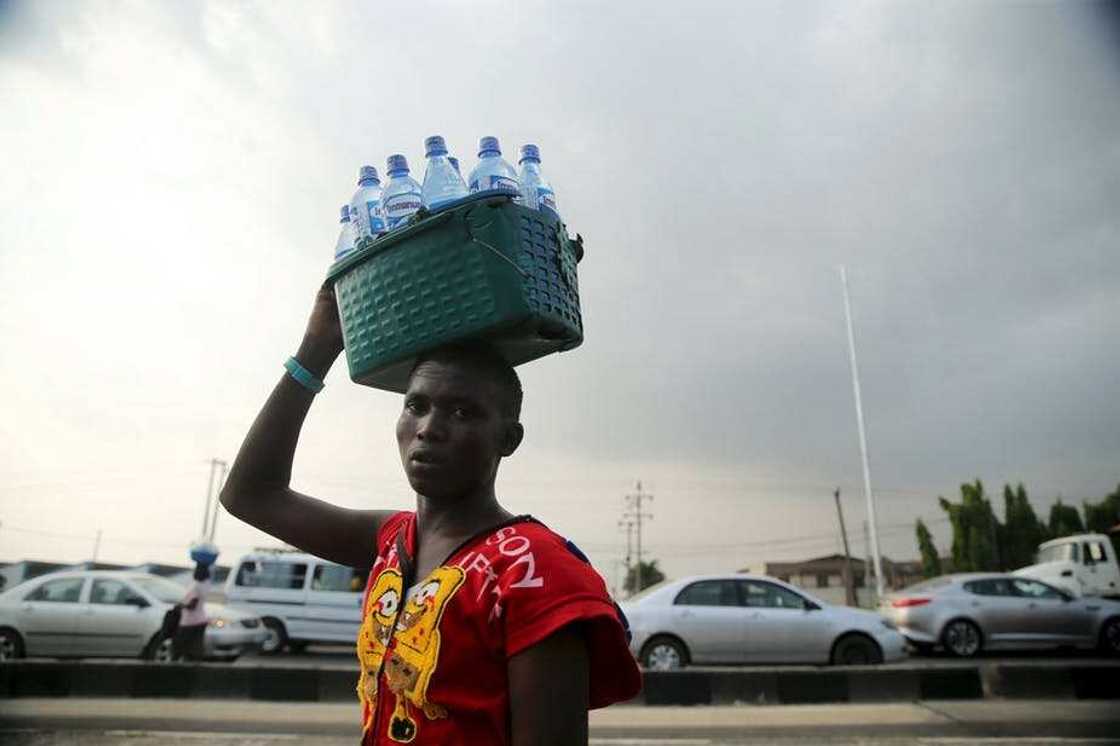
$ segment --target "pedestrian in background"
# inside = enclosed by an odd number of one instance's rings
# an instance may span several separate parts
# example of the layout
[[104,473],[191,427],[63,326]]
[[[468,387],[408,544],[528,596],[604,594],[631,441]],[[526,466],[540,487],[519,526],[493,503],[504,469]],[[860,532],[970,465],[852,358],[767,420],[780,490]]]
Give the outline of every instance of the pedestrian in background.
[[173,638],[173,660],[199,660],[203,659],[204,641],[204,634],[208,621],[205,606],[205,599],[211,588],[209,566],[198,563],[195,568],[192,581],[181,603],[182,609],[178,628]]

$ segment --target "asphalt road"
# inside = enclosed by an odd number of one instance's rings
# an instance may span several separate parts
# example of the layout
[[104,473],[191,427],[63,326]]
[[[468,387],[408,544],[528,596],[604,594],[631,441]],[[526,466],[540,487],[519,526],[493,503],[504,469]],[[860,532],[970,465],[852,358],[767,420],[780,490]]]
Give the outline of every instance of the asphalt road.
[[[927,702],[879,705],[841,705],[694,707],[615,707],[591,713],[591,743],[595,746],[734,746],[766,744],[809,744],[883,746],[919,744],[1120,744],[1120,712],[1114,702],[981,701],[977,702]],[[0,743],[16,746],[146,746],[208,743],[224,746],[351,745],[358,741],[355,705],[173,700],[20,699],[0,701]]]

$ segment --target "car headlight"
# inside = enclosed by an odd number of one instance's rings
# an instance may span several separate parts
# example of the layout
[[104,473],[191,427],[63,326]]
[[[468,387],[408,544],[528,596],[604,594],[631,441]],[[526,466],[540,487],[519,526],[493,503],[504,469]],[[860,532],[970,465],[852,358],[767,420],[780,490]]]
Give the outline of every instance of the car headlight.
[[208,622],[208,626],[219,629],[226,627],[229,623],[226,619],[219,617],[211,618]]

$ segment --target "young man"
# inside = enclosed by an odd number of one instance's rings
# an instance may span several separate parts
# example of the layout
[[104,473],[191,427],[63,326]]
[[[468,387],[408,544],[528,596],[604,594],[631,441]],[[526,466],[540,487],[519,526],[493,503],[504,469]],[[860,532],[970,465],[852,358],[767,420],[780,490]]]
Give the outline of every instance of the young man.
[[193,573],[193,580],[182,600],[180,618],[172,640],[173,659],[200,661],[204,655],[204,634],[209,619],[205,607],[205,599],[211,589],[209,568],[205,565],[197,564]]
[[624,622],[599,576],[574,546],[527,516],[515,516],[500,505],[493,490],[500,460],[513,454],[522,440],[520,384],[513,369],[486,346],[469,345],[447,348],[423,357],[413,369],[396,429],[400,458],[417,499],[416,512],[362,511],[339,508],[290,489],[292,461],[301,426],[323,378],[344,347],[332,288],[324,286],[318,295],[301,346],[248,433],[221,496],[229,513],[305,551],[352,567],[372,566],[363,603],[363,620],[357,644],[361,670],[357,692],[362,705],[363,744],[566,746],[587,743],[587,710],[634,697],[640,689],[640,675],[628,649]]

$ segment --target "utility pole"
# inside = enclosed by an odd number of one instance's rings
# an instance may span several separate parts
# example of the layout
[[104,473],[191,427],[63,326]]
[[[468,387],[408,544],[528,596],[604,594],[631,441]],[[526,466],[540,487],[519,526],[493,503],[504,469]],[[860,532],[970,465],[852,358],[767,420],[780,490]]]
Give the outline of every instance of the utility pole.
[[93,552],[91,565],[97,562],[102,535],[102,530],[98,529],[96,536]]
[[211,518],[208,539],[213,544],[216,530],[216,523],[219,513],[220,501],[219,497],[225,481],[228,467],[227,463],[223,460],[215,460],[220,467],[220,474],[218,479],[217,488],[213,504],[213,512]]
[[626,532],[625,573],[623,583],[624,587],[630,572],[632,559],[632,546],[633,532],[635,525],[634,521],[627,516],[618,521],[618,526]]
[[652,500],[654,496],[642,491],[641,480],[636,483],[636,493],[626,496],[627,511],[624,515],[624,519],[633,519],[636,536],[636,551],[637,567],[635,592],[641,591],[643,587],[642,550],[642,518],[652,519],[652,514],[643,512],[642,507],[643,500]]
[[206,502],[204,510],[201,538],[213,540],[213,527],[211,523],[211,502],[214,502],[214,517],[216,520],[218,502],[214,486],[216,473],[219,466],[221,467],[221,476],[218,489],[219,493],[225,477],[226,462],[216,458],[212,458],[209,463],[210,469]]
[[844,563],[844,578],[846,603],[850,606],[858,606],[855,596],[851,563],[851,558],[849,546],[840,499],[840,488],[836,488],[834,492],[834,496],[838,513],[841,533],[845,558]]
[[872,491],[866,435],[864,423],[853,327],[846,271],[845,266],[840,266],[849,346],[849,353],[853,384],[865,491],[870,529],[871,547],[875,569],[877,601],[884,596],[884,587],[878,538],[874,500]]

